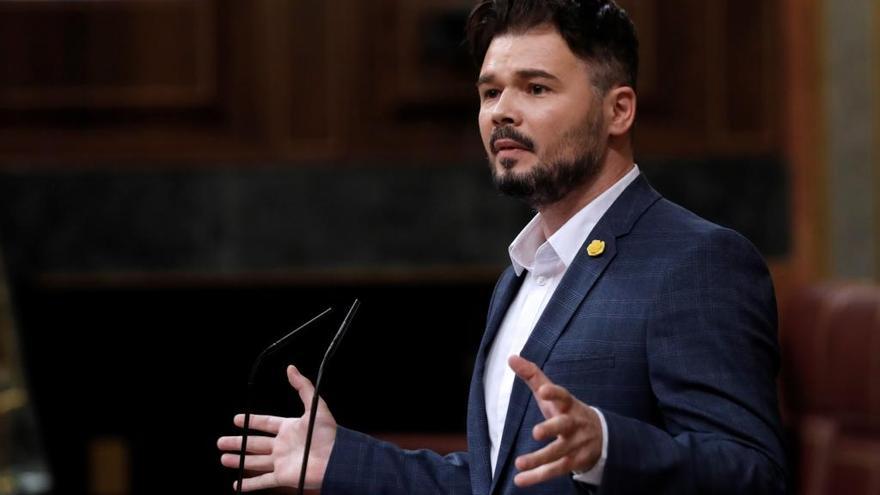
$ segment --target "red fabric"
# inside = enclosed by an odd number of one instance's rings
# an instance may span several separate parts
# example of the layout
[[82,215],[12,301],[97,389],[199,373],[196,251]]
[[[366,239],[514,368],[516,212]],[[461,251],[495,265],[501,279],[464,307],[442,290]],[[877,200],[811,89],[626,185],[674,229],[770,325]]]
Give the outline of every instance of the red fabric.
[[797,438],[800,493],[807,495],[842,493],[857,495],[880,495],[880,287],[860,285],[823,285],[809,288],[798,293],[783,307],[781,336],[783,357],[783,385],[786,416]]

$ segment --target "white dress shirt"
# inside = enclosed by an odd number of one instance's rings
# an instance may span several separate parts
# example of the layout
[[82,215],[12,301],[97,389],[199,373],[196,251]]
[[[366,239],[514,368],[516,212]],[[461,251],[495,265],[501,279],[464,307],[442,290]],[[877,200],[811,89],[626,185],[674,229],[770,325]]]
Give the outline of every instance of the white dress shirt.
[[[574,215],[548,239],[544,236],[540,212],[531,220],[510,245],[509,253],[513,267],[518,277],[526,270],[525,278],[515,298],[509,307],[489,352],[484,377],[484,390],[491,448],[491,466],[494,473],[515,375],[507,363],[509,356],[520,353],[556,288],[590,233],[601,218],[623,191],[641,173],[635,165],[625,176]],[[602,423],[603,437],[602,453],[599,462],[588,471],[574,475],[575,480],[596,485],[600,485],[607,455],[607,425],[601,412],[596,410]]]

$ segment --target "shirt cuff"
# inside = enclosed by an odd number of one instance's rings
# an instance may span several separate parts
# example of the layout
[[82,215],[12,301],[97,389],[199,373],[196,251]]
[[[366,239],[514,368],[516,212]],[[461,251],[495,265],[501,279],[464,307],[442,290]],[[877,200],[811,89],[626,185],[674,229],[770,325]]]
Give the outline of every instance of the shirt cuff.
[[607,458],[608,440],[608,432],[607,423],[603,414],[598,408],[591,407],[598,415],[601,423],[602,435],[602,445],[600,458],[592,468],[582,472],[572,472],[574,481],[590,484],[598,487],[601,483]]

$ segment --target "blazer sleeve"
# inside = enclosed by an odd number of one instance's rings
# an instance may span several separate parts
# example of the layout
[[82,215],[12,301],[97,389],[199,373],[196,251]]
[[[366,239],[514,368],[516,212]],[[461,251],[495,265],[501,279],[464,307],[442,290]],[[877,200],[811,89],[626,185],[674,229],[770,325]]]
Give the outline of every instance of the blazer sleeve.
[[470,494],[469,454],[464,452],[455,453],[443,456],[428,450],[406,451],[394,445],[351,430],[339,427],[323,483],[321,493],[331,495],[351,495],[372,494],[376,495],[447,494]]
[[749,241],[728,229],[715,229],[707,234],[697,237],[666,271],[662,289],[656,295],[646,334],[648,373],[660,416],[657,426],[603,410],[608,425],[608,456],[599,493],[618,494],[785,494],[786,475],[777,400],[775,377],[779,367],[776,306],[771,279],[763,260]]

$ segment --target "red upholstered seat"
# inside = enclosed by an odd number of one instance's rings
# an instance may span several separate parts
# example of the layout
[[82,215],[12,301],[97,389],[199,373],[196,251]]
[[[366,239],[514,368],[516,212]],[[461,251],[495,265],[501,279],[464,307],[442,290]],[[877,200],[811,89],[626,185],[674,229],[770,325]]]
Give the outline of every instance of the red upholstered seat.
[[783,306],[781,336],[783,359],[782,379],[784,411],[787,422],[796,439],[796,447],[792,467],[796,467],[800,493],[807,495],[823,494],[880,495],[880,287],[863,285],[829,285],[809,287],[797,293]]

